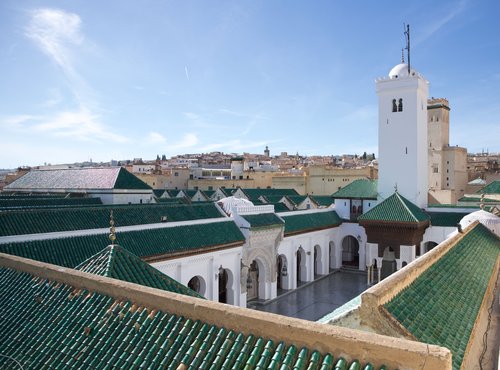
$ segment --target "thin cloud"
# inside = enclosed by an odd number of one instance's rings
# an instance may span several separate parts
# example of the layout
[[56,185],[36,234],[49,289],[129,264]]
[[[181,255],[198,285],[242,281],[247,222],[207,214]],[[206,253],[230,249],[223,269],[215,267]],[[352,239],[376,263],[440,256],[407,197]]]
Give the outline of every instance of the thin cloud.
[[101,123],[98,116],[93,114],[89,111],[83,109],[76,111],[70,111],[62,112],[33,126],[33,130],[40,132],[49,134],[58,137],[69,137],[83,141],[105,141],[109,140],[114,142],[123,143],[130,141],[126,137],[115,133],[108,129]]
[[148,136],[147,141],[152,144],[162,144],[166,142],[166,140],[164,136],[159,133],[155,132],[150,132]]
[[[451,7],[446,8],[451,10],[443,16],[436,17],[434,20],[426,23],[426,27],[422,29],[422,31],[419,36],[415,39],[414,44],[419,44],[425,41],[433,36],[437,32],[461,13],[466,9],[467,0],[461,0],[459,3]],[[429,14],[435,14],[434,12]]]
[[169,146],[170,150],[176,150],[190,148],[195,147],[199,142],[199,140],[196,134],[192,133],[186,133],[179,142]]
[[188,81],[190,80],[190,78],[187,66],[185,66],[185,74]]
[[36,45],[56,63],[60,66],[67,75],[75,76],[71,54],[71,48],[82,44],[84,37],[81,31],[81,19],[77,14],[55,9],[43,8],[45,9],[37,9],[31,12],[31,19],[25,31],[25,35],[34,41]]
[[[82,31],[82,20],[78,14],[50,8],[39,8],[30,12],[30,20],[25,30],[25,35],[60,68],[68,81],[70,90],[74,97],[78,109],[52,112],[48,114],[31,119],[31,122],[25,122],[35,132],[57,137],[66,137],[83,141],[92,141],[96,142],[109,141],[121,143],[128,142],[127,138],[122,135],[115,133],[101,121],[100,115],[90,108],[99,106],[93,99],[95,94],[77,70],[74,62],[78,57],[84,43],[85,37]],[[58,90],[55,95],[44,104],[45,108],[50,108],[58,104],[62,99]]]
[[23,128],[22,124],[29,121],[36,119],[36,117],[32,115],[24,114],[19,114],[21,115],[7,116],[0,120],[0,127],[11,128],[9,129]]

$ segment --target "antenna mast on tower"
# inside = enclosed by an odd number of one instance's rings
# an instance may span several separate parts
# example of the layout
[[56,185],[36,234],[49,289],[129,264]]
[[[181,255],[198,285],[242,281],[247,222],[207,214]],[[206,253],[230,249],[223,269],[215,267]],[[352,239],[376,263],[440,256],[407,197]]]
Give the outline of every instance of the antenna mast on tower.
[[408,68],[408,74],[410,75],[410,34],[410,29],[409,25],[404,25],[404,33],[405,37],[406,45],[405,49],[407,50]]

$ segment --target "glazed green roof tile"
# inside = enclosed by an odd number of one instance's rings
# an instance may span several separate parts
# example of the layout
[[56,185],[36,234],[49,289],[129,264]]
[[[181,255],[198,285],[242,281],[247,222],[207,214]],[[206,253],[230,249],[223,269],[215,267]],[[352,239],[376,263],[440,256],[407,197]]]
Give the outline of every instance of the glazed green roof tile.
[[187,197],[192,198],[197,192],[197,190],[187,189],[189,190],[183,190],[183,192]]
[[215,193],[215,190],[203,190],[202,193],[208,198],[212,197]]
[[244,188],[240,189],[243,191],[246,196],[250,199],[256,199],[262,196],[266,197],[269,196],[273,196],[298,195],[298,193],[293,189],[273,189],[275,188],[257,189]]
[[463,217],[464,217],[470,213],[464,213],[444,212],[427,212],[430,217],[432,226],[453,227],[457,225]]
[[110,245],[80,264],[75,269],[94,274],[130,282],[172,292],[200,298],[204,298],[201,295],[166,275],[142,260],[132,253],[118,245]]
[[[230,221],[197,224],[123,232],[117,231],[117,244],[121,245],[126,249],[139,257],[144,258],[226,245],[242,245],[245,239],[241,232],[234,222]],[[105,246],[109,244],[108,234],[102,234],[86,235],[52,239],[34,240],[30,241],[0,244],[0,252],[25,257],[66,267],[73,268],[100,251]]]
[[156,197],[160,198],[165,192],[165,190],[163,189],[154,189],[153,192]]
[[73,169],[51,170],[36,170],[28,172],[5,187],[5,191],[40,191],[72,189],[74,190],[97,189],[115,189],[138,190],[150,190],[151,187],[135,176],[123,168],[119,167],[108,167],[106,168],[91,168]]
[[14,198],[0,198],[0,210],[27,208],[46,208],[63,207],[86,206],[98,205],[102,204],[100,198],[82,197],[69,198],[57,197],[16,197]]
[[186,204],[183,199],[179,198],[157,198],[157,202],[160,203],[165,204],[167,203],[172,204]]
[[269,195],[264,197],[268,203],[278,203],[282,200],[284,196],[282,195]]
[[396,191],[395,193],[362,215],[358,217],[358,221],[377,221],[398,222],[417,223],[429,220],[429,216],[417,206],[398,193]]
[[260,213],[262,214],[248,215],[244,215],[242,216],[245,220],[249,222],[252,229],[254,228],[258,228],[276,226],[281,226],[284,222],[274,213]]
[[123,168],[120,168],[118,175],[114,184],[113,189],[122,189],[143,190],[147,190],[152,189],[150,186],[136,176],[131,173]]
[[277,202],[279,203],[272,203],[273,206],[276,213],[284,212],[288,212],[291,210],[283,203]]
[[500,180],[495,180],[497,181],[494,181],[489,184],[482,189],[478,190],[477,193],[484,194],[500,194]]
[[352,182],[341,189],[334,193],[331,197],[337,199],[377,199],[377,180],[363,179],[359,179]]
[[475,322],[498,256],[500,252],[500,239],[479,223],[451,248],[448,252],[425,271],[411,284],[384,306],[417,340],[449,348],[453,355],[453,369],[460,369],[464,354]]
[[269,337],[246,334],[168,312],[139,306],[132,301],[80,289],[55,281],[6,268],[0,268],[0,346],[3,355],[0,359],[0,365],[6,368],[14,368],[18,362],[23,368],[80,369],[138,368],[145,369],[175,369],[182,365],[187,369],[323,369],[372,368],[367,364],[359,364],[355,359],[350,362],[329,353],[323,353],[306,348],[299,348],[289,343],[287,338],[269,339],[277,335],[270,332]]
[[303,211],[296,215],[287,215],[282,217],[285,221],[285,235],[303,233],[333,227],[340,225],[343,222],[335,211],[321,212],[307,212]]
[[305,200],[306,200],[307,196],[303,195],[288,195],[287,198],[288,199],[294,204],[297,206]]
[[187,205],[183,204],[162,204],[122,205],[110,205],[95,207],[79,207],[47,209],[39,209],[8,211],[0,211],[0,236],[30,234],[65,231],[105,228],[109,225],[110,210],[113,210],[115,226],[125,226],[158,223],[162,222],[162,217],[166,217],[167,222],[183,221],[212,218],[219,218],[223,216],[217,207],[212,203]]
[[311,195],[310,198],[317,204],[321,206],[328,207],[334,203],[334,199],[330,196],[325,196]]

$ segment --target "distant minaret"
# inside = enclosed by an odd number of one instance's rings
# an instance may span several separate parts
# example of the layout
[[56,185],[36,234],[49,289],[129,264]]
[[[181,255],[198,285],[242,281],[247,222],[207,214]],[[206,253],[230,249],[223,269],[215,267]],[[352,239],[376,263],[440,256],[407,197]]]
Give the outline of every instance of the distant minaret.
[[[428,198],[428,152],[427,113],[428,81],[403,61],[391,70],[388,77],[383,77],[376,80],[376,89],[379,100],[379,168],[378,193],[383,200],[395,192],[394,187],[397,183],[397,192],[420,207],[426,207]],[[409,62],[409,26],[405,32]]]
[[268,146],[266,146],[264,151],[264,155],[267,157],[270,157],[270,152]]

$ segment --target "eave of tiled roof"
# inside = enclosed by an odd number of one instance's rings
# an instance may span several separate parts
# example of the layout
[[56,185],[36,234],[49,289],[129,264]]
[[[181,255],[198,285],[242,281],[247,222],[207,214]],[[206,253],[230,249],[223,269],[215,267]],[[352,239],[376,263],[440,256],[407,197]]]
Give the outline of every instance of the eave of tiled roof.
[[248,215],[242,215],[243,218],[250,223],[250,229],[258,228],[282,226],[285,223],[274,213],[260,213],[262,214]]
[[295,215],[287,215],[282,217],[285,221],[285,236],[309,232],[338,226],[343,222],[335,211],[310,212],[304,211],[300,211]]

